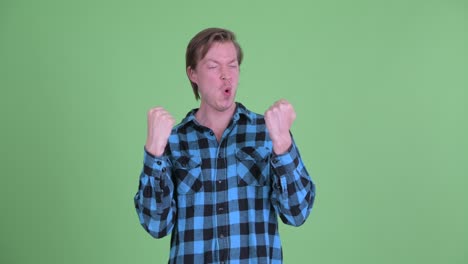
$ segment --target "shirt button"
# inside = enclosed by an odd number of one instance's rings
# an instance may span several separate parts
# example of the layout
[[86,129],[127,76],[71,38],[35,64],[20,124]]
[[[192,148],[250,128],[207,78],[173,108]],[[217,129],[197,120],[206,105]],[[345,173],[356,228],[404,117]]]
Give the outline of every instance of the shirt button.
[[222,180],[218,180],[218,183],[221,184],[222,182]]
[[161,165],[162,164],[161,161],[158,160],[156,163],[158,164],[156,165]]
[[220,234],[220,238],[224,238],[224,234]]
[[166,172],[166,167],[163,167],[162,170],[163,173]]
[[214,132],[210,131],[210,135],[213,136],[214,136]]

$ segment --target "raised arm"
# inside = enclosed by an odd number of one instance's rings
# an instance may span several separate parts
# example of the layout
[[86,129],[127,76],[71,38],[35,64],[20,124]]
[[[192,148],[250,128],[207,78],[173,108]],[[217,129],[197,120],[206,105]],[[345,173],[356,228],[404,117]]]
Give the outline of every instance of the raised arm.
[[140,175],[139,184],[139,188],[134,198],[135,206],[140,222],[146,231],[156,238],[163,237],[170,233],[173,227],[176,213],[176,205],[173,197],[174,189],[174,185],[171,179],[172,167],[170,160],[164,153],[172,128],[174,125],[174,120],[168,112],[161,107],[158,107],[148,110],[148,133],[145,147],[144,160],[144,165]]
[[310,213],[315,197],[315,186],[310,177],[303,163],[298,150],[293,141],[290,131],[292,124],[296,118],[296,114],[291,104],[285,100],[279,100],[272,105],[265,113],[265,120],[269,134],[273,144],[273,153],[271,161],[273,183],[272,185],[273,191],[271,199],[274,206],[283,222],[290,225],[299,226],[304,222]]

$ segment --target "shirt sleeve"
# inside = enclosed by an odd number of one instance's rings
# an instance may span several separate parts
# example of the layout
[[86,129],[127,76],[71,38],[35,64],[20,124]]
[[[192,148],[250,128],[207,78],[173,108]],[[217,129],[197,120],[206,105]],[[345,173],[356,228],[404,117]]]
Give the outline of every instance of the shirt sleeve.
[[174,185],[171,179],[172,167],[170,160],[165,155],[161,157],[156,157],[152,155],[145,150],[144,155],[144,165],[140,177],[138,190],[134,198],[135,207],[141,224],[145,230],[155,238],[160,238],[165,236],[171,232],[173,227],[176,213],[176,204],[173,198],[174,189]]
[[315,185],[312,180],[304,165],[297,147],[294,142],[288,151],[281,155],[272,154],[271,159],[272,189],[273,187],[272,200],[273,204],[283,222],[288,225],[299,226],[303,224],[310,213],[315,197]]

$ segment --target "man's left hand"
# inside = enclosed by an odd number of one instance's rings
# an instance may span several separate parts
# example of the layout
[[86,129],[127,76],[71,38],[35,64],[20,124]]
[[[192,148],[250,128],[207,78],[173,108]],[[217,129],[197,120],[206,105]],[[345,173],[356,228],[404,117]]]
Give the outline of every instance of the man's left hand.
[[279,155],[283,154],[288,151],[292,143],[291,135],[289,131],[296,117],[296,114],[293,107],[289,102],[284,99],[281,99],[273,104],[264,114],[266,125],[273,143],[273,150],[275,154]]

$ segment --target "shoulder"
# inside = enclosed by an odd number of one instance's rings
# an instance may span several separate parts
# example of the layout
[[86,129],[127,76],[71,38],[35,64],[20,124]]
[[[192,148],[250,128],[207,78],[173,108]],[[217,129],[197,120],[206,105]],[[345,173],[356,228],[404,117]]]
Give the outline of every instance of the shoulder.
[[176,135],[180,133],[186,133],[187,126],[190,126],[195,120],[195,114],[198,109],[191,109],[182,120],[181,122],[174,126],[171,133],[172,135]]
[[264,116],[261,114],[254,112],[250,110],[242,104],[241,103],[237,103],[237,109],[236,113],[240,119],[244,119],[248,124],[257,125],[264,125],[265,123]]

